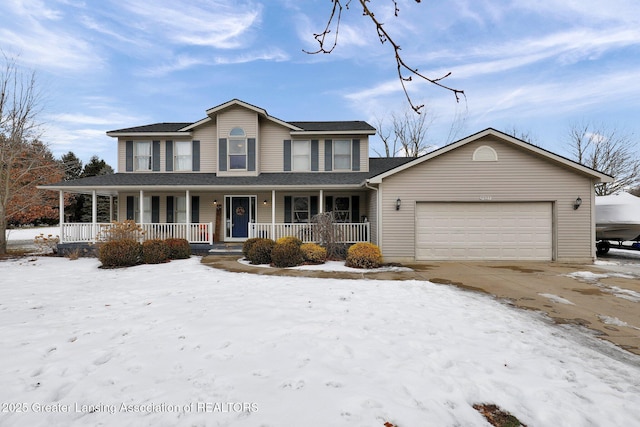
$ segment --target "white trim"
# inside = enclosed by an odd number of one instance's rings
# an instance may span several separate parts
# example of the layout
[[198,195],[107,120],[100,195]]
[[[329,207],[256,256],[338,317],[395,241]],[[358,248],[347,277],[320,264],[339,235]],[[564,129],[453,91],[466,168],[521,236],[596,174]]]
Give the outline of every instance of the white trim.
[[209,116],[216,114],[223,110],[236,105],[253,111],[269,120],[293,130],[301,130],[300,128],[293,125],[284,121],[271,116],[265,110],[261,108],[247,103],[243,101],[237,99],[233,99],[210,109],[206,110],[206,114]]

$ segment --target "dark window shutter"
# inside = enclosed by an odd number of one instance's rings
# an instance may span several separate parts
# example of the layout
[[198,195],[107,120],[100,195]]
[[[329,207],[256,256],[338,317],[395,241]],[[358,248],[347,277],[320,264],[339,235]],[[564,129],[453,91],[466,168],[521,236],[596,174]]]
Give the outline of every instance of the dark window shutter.
[[292,197],[290,196],[285,196],[284,199],[284,222],[287,223],[291,223],[292,221]]
[[167,139],[166,144],[166,171],[173,171],[173,141]]
[[200,142],[199,140],[196,140],[192,141],[192,171],[200,171]]
[[324,212],[329,212],[333,211],[333,196],[327,196],[326,195],[325,200]]
[[160,171],[160,141],[153,141],[152,144],[152,170],[155,171]]
[[325,140],[325,171],[332,171],[332,140]]
[[126,141],[126,164],[125,169],[128,173],[133,171],[133,141]]
[[283,157],[284,171],[291,171],[292,167],[291,162],[291,151],[292,149],[291,145],[291,140],[284,140],[284,145],[283,150],[284,154]]
[[351,197],[352,210],[351,215],[351,222],[354,223],[360,222],[360,200],[359,196],[356,195]]
[[167,196],[166,211],[166,222],[169,223],[173,223],[174,221],[174,197],[172,196]]
[[310,220],[316,215],[318,214],[318,196],[310,196]]
[[191,222],[194,223],[199,223],[199,217],[200,197],[198,196],[192,196],[191,203]]
[[151,222],[154,223],[158,223],[160,222],[159,215],[160,204],[160,200],[159,196],[152,196],[151,200],[152,208]]
[[248,171],[255,171],[256,169],[256,139],[254,138],[248,138],[247,143],[248,143],[247,152],[247,165]]
[[126,219],[129,220],[134,220],[135,218],[135,197],[133,196],[127,196],[126,199]]
[[226,171],[227,169],[227,139],[225,138],[220,138],[219,140],[218,149],[219,153],[218,160],[218,170],[222,171]]
[[352,170],[355,171],[359,171],[360,169],[360,140],[358,139],[353,139],[352,142]]
[[311,140],[311,171],[318,171],[319,169],[319,141],[317,140]]

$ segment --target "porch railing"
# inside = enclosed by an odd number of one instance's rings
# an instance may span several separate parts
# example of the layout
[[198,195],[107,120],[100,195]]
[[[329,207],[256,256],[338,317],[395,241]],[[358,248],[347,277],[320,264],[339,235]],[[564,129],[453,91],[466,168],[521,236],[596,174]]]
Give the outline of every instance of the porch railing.
[[[249,237],[262,237],[276,240],[282,237],[291,236],[298,237],[304,242],[318,242],[320,239],[317,224],[309,223],[278,223],[274,224],[268,223],[251,223],[250,228]],[[335,240],[342,243],[370,242],[370,223],[365,223],[333,223]]]
[[[191,243],[200,243],[213,244],[213,223],[145,223],[139,224],[144,232],[143,236],[143,240],[156,239],[179,238],[188,240]],[[100,234],[114,225],[110,223],[64,223],[61,228],[60,243],[69,243],[96,242]]]

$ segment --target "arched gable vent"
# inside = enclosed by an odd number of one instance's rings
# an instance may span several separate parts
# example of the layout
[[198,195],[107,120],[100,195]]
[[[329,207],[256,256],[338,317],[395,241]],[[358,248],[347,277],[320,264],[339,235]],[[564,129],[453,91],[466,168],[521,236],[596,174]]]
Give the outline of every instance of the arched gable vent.
[[497,161],[498,159],[497,152],[493,148],[489,146],[484,145],[479,147],[474,151],[473,156],[473,161]]

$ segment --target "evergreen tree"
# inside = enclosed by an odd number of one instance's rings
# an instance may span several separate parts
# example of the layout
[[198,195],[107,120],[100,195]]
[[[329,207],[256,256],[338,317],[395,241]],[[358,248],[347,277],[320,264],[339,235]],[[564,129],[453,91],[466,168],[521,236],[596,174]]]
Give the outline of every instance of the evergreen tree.
[[[114,172],[113,168],[102,159],[95,155],[94,155],[86,165],[85,165],[81,175],[82,178],[113,174]],[[79,195],[78,205],[78,220],[81,222],[92,222],[92,199],[90,195]],[[109,198],[101,196],[97,196],[97,222],[110,222],[111,218],[109,216]]]

